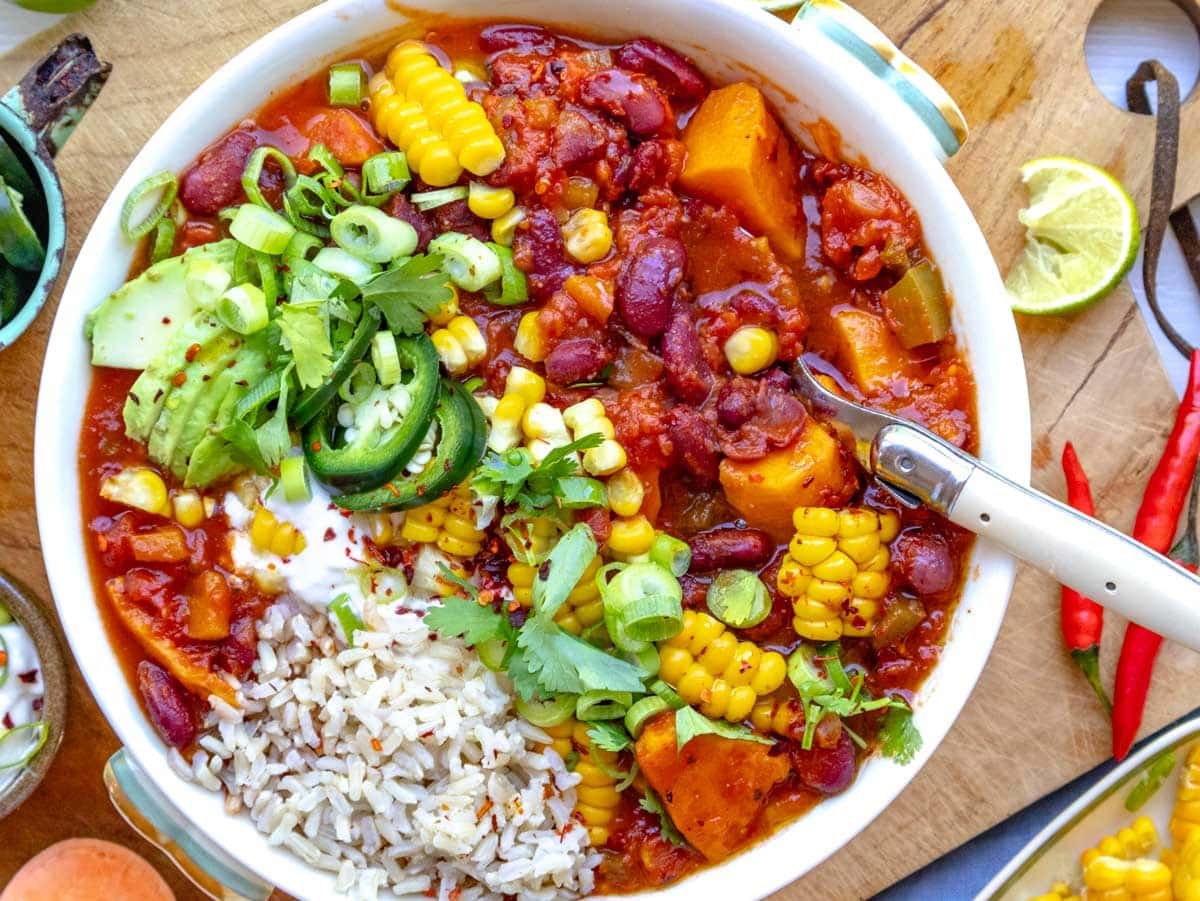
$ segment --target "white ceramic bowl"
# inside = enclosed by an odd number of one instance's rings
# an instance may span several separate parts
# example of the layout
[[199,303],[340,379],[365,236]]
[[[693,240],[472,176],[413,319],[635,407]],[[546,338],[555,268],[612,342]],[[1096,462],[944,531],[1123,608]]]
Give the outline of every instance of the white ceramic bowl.
[[[83,316],[123,281],[133,251],[117,228],[121,202],[140,179],[160,169],[181,170],[208,144],[272,96],[344,52],[404,25],[408,14],[384,0],[332,0],[280,27],[229,62],[178,108],[138,154],[97,217],[65,289],[47,351],[36,426],[36,495],[47,570],[62,622],[88,684],[126,747],[106,774],[129,818],[179,857],[191,857],[191,873],[218,895],[221,883],[248,897],[263,897],[266,884],[307,899],[332,896],[332,880],[266,842],[246,818],[226,816],[220,798],[183,781],[169,768],[164,746],[149,726],[105,637],[86,558],[77,463],[78,437],[90,376]],[[898,186],[921,216],[927,243],[954,297],[954,326],[976,375],[982,458],[1013,479],[1028,481],[1030,450],[1028,403],[1019,343],[997,270],[973,217],[941,164],[958,147],[954,129],[947,126],[959,114],[934,84],[837,0],[810,0],[795,28],[741,0],[423,0],[429,11],[495,19],[544,21],[614,39],[648,35],[691,55],[716,82],[751,79],[762,86],[795,136],[812,146],[806,125],[824,120],[837,127],[847,159],[864,159]],[[967,582],[941,662],[920,693],[915,717],[926,742],[917,760],[907,767],[872,758],[852,787],[750,851],[655,895],[661,899],[760,897],[805,873],[860,832],[910,782],[949,730],[976,682],[998,631],[1013,581],[1013,560],[980,542],[969,559]]]

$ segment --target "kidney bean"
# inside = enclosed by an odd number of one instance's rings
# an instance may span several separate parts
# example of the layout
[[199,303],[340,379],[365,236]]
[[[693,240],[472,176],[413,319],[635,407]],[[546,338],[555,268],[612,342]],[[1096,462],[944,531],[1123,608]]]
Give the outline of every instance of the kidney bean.
[[613,358],[613,352],[598,340],[591,338],[565,340],[554,347],[544,361],[547,379],[560,385],[569,385],[577,382],[594,379]]
[[555,161],[560,166],[565,168],[579,163],[596,160],[602,155],[606,144],[606,130],[592,118],[597,114],[571,108],[563,110],[554,126],[553,153]]
[[137,681],[139,692],[145,704],[151,723],[160,736],[167,744],[180,749],[188,748],[195,740],[196,730],[195,721],[187,693],[182,687],[166,670],[154,663],[144,660],[139,663],[137,670]]
[[490,230],[486,222],[471,212],[466,200],[459,200],[438,207],[433,212],[437,233],[456,232],[472,236],[483,242],[491,241]]
[[753,418],[757,404],[757,386],[752,380],[742,377],[735,377],[723,385],[718,396],[717,407],[718,422],[728,430],[736,430]]
[[528,277],[531,295],[541,302],[563,288],[566,278],[574,272],[574,267],[565,259],[565,250],[559,225],[553,214],[542,206],[532,211],[514,236],[513,249],[516,264]]
[[615,62],[622,68],[648,75],[654,78],[657,83],[673,97],[689,100],[699,99],[707,89],[706,80],[693,63],[679,53],[656,42],[645,38],[638,38],[623,45],[616,51]]
[[704,354],[696,328],[688,309],[683,304],[676,304],[669,323],[662,339],[662,353],[664,369],[668,385],[676,396],[689,403],[698,406],[704,402],[713,387],[714,376]]
[[762,565],[772,556],[775,547],[767,533],[757,529],[722,528],[696,534],[688,541],[692,551],[691,572],[703,572],[731,568],[752,568]]
[[257,628],[255,620],[251,617],[242,617],[232,621],[230,635],[221,642],[218,652],[218,657],[223,668],[236,676],[242,677],[251,667],[257,658]]
[[949,549],[941,536],[923,531],[903,533],[892,546],[893,570],[902,583],[909,586],[920,595],[932,595],[945,592],[954,586],[956,575],[955,565]]
[[214,215],[222,209],[236,202],[244,196],[241,179],[248,158],[259,143],[255,135],[247,131],[239,130],[231,133],[206,150],[195,164],[181,177],[179,199],[187,209],[194,213],[205,215]]
[[684,574],[679,579],[680,584],[683,595],[682,600],[682,605],[684,609],[707,611],[706,603],[708,583],[688,574]]
[[523,24],[500,24],[486,27],[479,34],[479,46],[486,52],[490,53],[515,49],[533,49],[549,51],[554,49],[556,42],[552,34],[540,26]]
[[674,292],[683,280],[686,262],[686,251],[682,242],[673,238],[655,237],[642,240],[625,260],[617,281],[615,303],[617,311],[631,331],[644,338],[654,337],[662,333],[669,322]]
[[[792,766],[801,782],[813,790],[825,795],[838,794],[853,782],[856,770],[856,762],[853,742],[845,731],[841,730],[835,744],[831,748],[821,747],[816,742],[811,750],[804,751],[798,743],[789,743],[789,750]],[[825,720],[833,719],[827,716]]]
[[685,145],[680,141],[668,138],[662,139],[657,138],[645,141],[638,145],[633,154],[629,177],[629,189],[640,192],[655,186],[671,187],[678,178],[682,170],[686,154]]
[[416,230],[418,238],[417,252],[425,252],[429,243],[435,235],[435,231],[427,216],[421,212],[402,194],[396,194],[389,200],[385,209],[388,214],[411,225]]
[[630,74],[618,69],[608,69],[588,74],[581,83],[579,96],[583,103],[605,112],[624,123],[632,133],[641,136],[650,136],[666,131],[673,131],[674,121],[670,106],[663,94],[649,81],[642,76]]
[[716,483],[718,475],[719,457],[717,440],[712,428],[699,412],[689,406],[681,405],[673,408],[668,415],[669,434],[674,446],[675,453],[683,467],[703,484]]

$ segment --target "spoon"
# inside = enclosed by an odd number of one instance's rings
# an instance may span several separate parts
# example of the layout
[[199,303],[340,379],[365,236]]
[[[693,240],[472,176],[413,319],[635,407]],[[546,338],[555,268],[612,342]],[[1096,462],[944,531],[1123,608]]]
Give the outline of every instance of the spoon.
[[1195,650],[1200,650],[1200,579],[1139,542],[1039,492],[1015,482],[922,427],[892,415],[865,408],[826,390],[803,361],[797,361],[792,379],[817,416],[845,424],[854,436],[858,459],[904,506],[924,506],[988,540],[1131,621]]

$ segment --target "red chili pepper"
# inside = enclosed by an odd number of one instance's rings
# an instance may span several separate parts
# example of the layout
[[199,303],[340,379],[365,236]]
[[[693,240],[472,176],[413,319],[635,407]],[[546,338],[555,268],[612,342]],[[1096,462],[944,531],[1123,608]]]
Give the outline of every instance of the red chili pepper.
[[[1061,627],[1064,639],[1076,663],[1087,679],[1107,712],[1111,714],[1112,704],[1101,682],[1099,668],[1099,649],[1103,626],[1103,607],[1070,587],[1062,586]],[[1067,486],[1068,502],[1073,508],[1090,517],[1095,515],[1090,485],[1086,474],[1071,443],[1067,442],[1063,450],[1062,464]]]
[[[1134,524],[1133,537],[1159,553],[1167,553],[1175,534],[1183,507],[1193,480],[1200,451],[1200,350],[1193,352],[1188,384],[1163,456],[1148,483]],[[1119,761],[1127,755],[1140,727],[1155,661],[1163,639],[1151,631],[1131,622],[1126,632],[1118,665],[1113,700],[1113,756]],[[1183,564],[1197,565],[1195,541],[1191,534],[1195,526],[1190,522],[1184,537],[1173,556]],[[1196,502],[1193,490],[1193,509]]]

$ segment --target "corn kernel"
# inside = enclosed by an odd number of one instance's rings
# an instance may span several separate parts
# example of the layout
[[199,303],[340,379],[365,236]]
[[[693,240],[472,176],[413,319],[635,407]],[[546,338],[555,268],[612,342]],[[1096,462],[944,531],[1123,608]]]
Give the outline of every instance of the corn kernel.
[[493,220],[490,231],[492,240],[496,243],[509,248],[512,244],[517,226],[527,217],[522,207],[515,207],[508,212]]
[[107,500],[150,513],[163,514],[168,508],[168,497],[166,485],[161,476],[153,470],[145,467],[129,467],[107,477],[102,481],[99,492],[101,497]]
[[613,238],[607,215],[603,210],[585,209],[578,209],[562,227],[562,235],[567,252],[576,261],[586,264],[596,262],[606,257],[612,248]]
[[640,510],[644,497],[644,487],[639,477],[631,469],[625,468],[611,476],[606,483],[609,503],[612,512],[623,517],[630,517],[634,515]]
[[538,318],[538,313],[532,311],[523,315],[519,323],[514,342],[514,349],[524,357],[534,362],[541,362],[547,357],[546,342],[546,336]]
[[194,528],[200,525],[206,517],[203,501],[199,493],[193,490],[184,490],[176,493],[171,499],[171,503],[174,517],[178,523],[186,528]]
[[586,450],[583,456],[583,467],[590,475],[603,477],[611,475],[622,469],[627,464],[627,456],[625,451],[619,443],[611,439],[605,439],[597,447]]
[[459,315],[459,298],[458,289],[451,283],[447,282],[451,292],[451,298],[430,317],[430,322],[438,326],[447,326],[453,319]]
[[607,543],[607,548],[611,553],[628,557],[640,555],[649,551],[656,537],[654,527],[644,515],[637,515],[632,517],[618,518],[612,522],[610,534]]
[[808,535],[836,538],[839,525],[839,519],[837,511],[830,508],[816,507],[797,507],[793,513],[793,524],[797,532]]
[[724,353],[732,369],[739,374],[746,375],[758,372],[772,365],[778,357],[779,347],[778,339],[774,333],[759,326],[743,326],[727,339],[724,345]]
[[492,220],[497,219],[512,210],[515,204],[515,194],[510,188],[497,188],[478,181],[472,181],[469,186],[468,201],[469,210],[481,218]]
[[541,439],[552,443],[557,442],[564,444],[569,443],[570,437],[561,412],[556,408],[544,402],[534,404],[527,409],[522,418],[522,429],[527,439]]
[[491,417],[491,429],[488,440],[488,446],[499,453],[512,449],[521,443],[521,433],[520,428],[522,416],[525,411],[525,403],[521,396],[507,392],[497,403]]
[[467,355],[461,344],[446,329],[439,329],[432,334],[431,339],[437,352],[439,359],[449,374],[459,374],[465,372],[469,367]]
[[539,375],[531,370],[520,366],[514,366],[510,370],[506,379],[505,388],[505,393],[520,397],[528,407],[543,400],[546,392],[545,380]]

